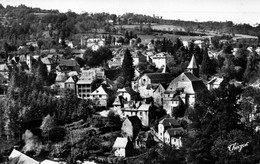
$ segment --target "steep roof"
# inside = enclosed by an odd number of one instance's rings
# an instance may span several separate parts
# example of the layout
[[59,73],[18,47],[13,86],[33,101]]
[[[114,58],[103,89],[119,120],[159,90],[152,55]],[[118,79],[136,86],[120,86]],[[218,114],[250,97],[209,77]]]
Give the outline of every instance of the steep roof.
[[182,133],[183,133],[184,129],[181,127],[177,127],[179,128],[173,128],[167,129],[167,131],[170,136],[174,136],[179,135]]
[[76,60],[72,59],[61,59],[59,62],[60,65],[69,66],[69,67],[74,66],[78,66],[78,62],[77,64]]
[[14,149],[13,150],[9,156],[9,159],[18,159],[17,163],[28,164],[37,164],[41,163],[37,161],[22,153]]
[[158,123],[163,124],[164,127],[168,127],[173,126],[177,127],[181,125],[180,124],[178,120],[173,118],[165,118]]
[[137,124],[141,126],[142,126],[141,120],[136,116],[130,116],[126,118],[133,124],[131,125],[133,125]]
[[170,73],[148,73],[144,74],[146,75],[151,79],[151,83],[170,83],[175,77],[175,75]]
[[128,140],[127,138],[119,137],[117,137],[114,143],[113,148],[119,148],[117,147],[122,148],[126,148]]
[[225,79],[222,77],[223,78],[217,77],[213,78],[207,83],[210,84],[214,84],[218,85]]
[[70,77],[64,82],[67,83],[74,83],[75,82],[73,78],[71,77]]
[[190,69],[197,69],[198,67],[196,63],[196,60],[194,55],[193,54],[190,62],[187,68]]
[[185,72],[181,75],[184,76],[185,76],[191,81],[201,81],[201,79],[200,79],[190,72]]
[[91,93],[91,95],[107,95],[107,93],[103,87],[102,84],[101,86],[96,89],[96,90]]

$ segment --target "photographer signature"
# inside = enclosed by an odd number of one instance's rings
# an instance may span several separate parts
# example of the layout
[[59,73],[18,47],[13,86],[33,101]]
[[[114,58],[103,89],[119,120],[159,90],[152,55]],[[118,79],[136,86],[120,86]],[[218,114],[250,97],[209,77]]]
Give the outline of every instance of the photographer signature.
[[241,151],[244,147],[248,146],[249,142],[248,142],[244,144],[240,144],[240,146],[238,143],[234,143],[228,146],[228,150],[230,151],[234,151],[238,150],[238,152],[242,152]]

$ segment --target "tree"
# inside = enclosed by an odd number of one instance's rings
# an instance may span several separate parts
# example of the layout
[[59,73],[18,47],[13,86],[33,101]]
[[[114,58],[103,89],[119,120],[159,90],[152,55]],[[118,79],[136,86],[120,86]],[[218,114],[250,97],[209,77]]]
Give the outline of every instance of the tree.
[[254,152],[246,150],[241,153],[228,153],[228,145],[237,142],[240,144],[248,142],[251,142],[251,138],[249,134],[247,129],[240,121],[240,116],[238,112],[240,108],[237,102],[241,93],[241,89],[227,83],[223,83],[218,89],[211,91],[204,91],[198,94],[197,101],[194,108],[193,113],[194,111],[193,117],[189,117],[192,121],[193,126],[189,126],[194,128],[196,132],[195,138],[190,138],[194,141],[187,146],[188,154],[188,158],[195,163],[240,163],[243,161],[245,161],[241,163],[247,163],[248,156],[254,154]]
[[201,66],[201,73],[207,77],[207,78],[211,75],[215,74],[216,72],[216,64],[213,63],[211,59],[210,59],[208,55],[208,51],[206,47],[203,52],[203,58]]
[[38,40],[37,43],[38,46],[40,50],[41,50],[43,43],[43,41],[42,40]]
[[127,82],[129,82],[133,79],[134,75],[134,71],[133,60],[132,56],[129,50],[127,48],[124,54],[124,57],[122,65],[122,74],[125,79],[125,82],[129,81]]
[[49,113],[45,118],[44,116],[44,118],[40,127],[40,128],[42,131],[42,136],[46,138],[50,136],[49,135],[50,130],[56,126],[55,120],[54,119],[52,115],[51,117]]

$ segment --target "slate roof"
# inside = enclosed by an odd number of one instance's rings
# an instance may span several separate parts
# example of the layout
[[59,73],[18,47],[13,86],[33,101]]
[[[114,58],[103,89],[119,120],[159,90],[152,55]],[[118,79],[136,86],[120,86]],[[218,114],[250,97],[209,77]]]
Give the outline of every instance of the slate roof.
[[186,72],[182,74],[184,75],[191,81],[201,81],[201,79],[200,79],[190,72]]
[[117,137],[114,143],[113,148],[126,148],[128,140],[127,138],[119,137]]
[[210,84],[218,84],[219,85],[223,80],[223,78],[217,77],[213,78],[207,83]]
[[187,68],[190,69],[197,69],[198,67],[196,63],[196,60],[194,55],[193,54],[190,62]]
[[167,129],[167,133],[168,132],[170,136],[174,136],[179,135],[182,133],[183,133],[184,129],[181,127],[177,127],[179,128],[173,128]]
[[170,83],[175,77],[175,75],[170,73],[148,73],[144,74],[146,75],[151,79],[151,83]]
[[78,62],[77,64],[76,60],[72,59],[61,59],[59,62],[60,65],[68,66],[71,67],[78,66]]
[[137,124],[141,126],[142,126],[141,120],[136,116],[131,116],[127,117],[128,119],[132,124],[133,125]]
[[183,88],[185,93],[192,94],[193,94],[202,90],[206,89],[206,87],[202,80],[196,77],[196,76],[189,72],[184,72],[173,80],[170,84],[167,89],[167,91],[173,90],[174,91],[178,89],[179,88]]
[[173,118],[165,118],[158,123],[163,124],[164,127],[168,127],[173,126],[177,127],[181,125],[180,124],[178,120]]

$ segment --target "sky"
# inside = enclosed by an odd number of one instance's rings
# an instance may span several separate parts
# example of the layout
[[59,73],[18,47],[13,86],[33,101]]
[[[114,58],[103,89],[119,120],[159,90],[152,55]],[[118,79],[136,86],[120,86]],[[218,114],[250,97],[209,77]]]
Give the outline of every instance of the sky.
[[260,23],[260,10],[258,9],[260,5],[260,0],[0,0],[3,6],[9,5],[13,6],[17,6],[21,4],[31,7],[38,7],[42,9],[57,9],[61,12],[66,12],[69,10],[73,11],[77,13],[87,12],[91,13],[102,12],[108,12],[106,13],[121,15],[127,12],[142,14],[153,16],[154,15],[163,17],[163,19],[183,20],[200,21],[198,22],[207,21],[232,21],[237,24],[242,23],[247,23],[253,25]]

